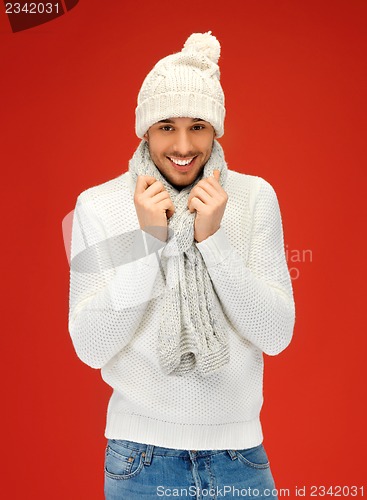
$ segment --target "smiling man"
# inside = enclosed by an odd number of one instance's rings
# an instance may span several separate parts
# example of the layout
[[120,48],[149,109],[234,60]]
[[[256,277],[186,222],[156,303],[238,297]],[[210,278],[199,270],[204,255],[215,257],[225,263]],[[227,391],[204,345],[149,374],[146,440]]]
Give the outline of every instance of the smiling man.
[[285,257],[281,215],[275,191],[265,179],[228,169],[223,149],[217,139],[223,135],[225,111],[218,64],[221,49],[218,40],[208,32],[191,34],[181,51],[161,59],[146,77],[139,93],[136,111],[136,133],[141,140],[129,163],[128,171],[105,183],[86,190],[78,198],[74,216],[71,253],[69,329],[77,355],[91,367],[101,369],[103,380],[114,389],[107,410],[105,464],[105,499],[147,499],[174,495],[199,499],[234,498],[239,496],[277,498],[274,481],[264,446],[260,414],[263,401],[263,354],[278,355],[291,341],[295,319],[293,291]]
[[148,131],[144,134],[144,138],[148,141],[150,156],[154,163],[161,173],[172,186],[179,190],[183,187],[193,183],[197,177],[201,174],[205,164],[208,160],[211,154],[215,133],[213,126],[209,123],[199,118],[181,118],[164,119],[150,127]]
[[[163,178],[175,189],[179,191],[188,186],[192,188],[189,194],[186,208],[191,212],[196,211],[194,226],[194,236],[196,242],[200,242],[213,234],[219,229],[228,196],[219,182],[219,170],[214,170],[213,176],[205,177],[201,179],[204,168],[212,154],[216,132],[210,123],[200,118],[186,118],[181,117],[163,119],[152,125],[144,135],[149,151],[149,156]],[[153,203],[163,197],[168,202],[168,193],[161,181],[148,190],[146,188],[157,181],[154,175],[138,178],[135,196],[135,204],[141,228],[164,241],[167,237],[167,221],[173,214],[175,209],[173,204],[161,204],[157,206]],[[150,193],[156,195],[151,198],[152,203],[150,212],[146,211],[145,203]],[[154,216],[159,213],[159,219]],[[193,188],[194,183],[198,185]],[[152,216],[147,220],[148,215]]]

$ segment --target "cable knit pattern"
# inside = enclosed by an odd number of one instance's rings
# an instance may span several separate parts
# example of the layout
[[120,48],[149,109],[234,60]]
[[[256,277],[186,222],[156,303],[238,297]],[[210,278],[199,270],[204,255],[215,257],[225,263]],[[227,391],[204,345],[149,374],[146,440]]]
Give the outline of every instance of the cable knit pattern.
[[263,438],[260,417],[263,400],[263,354],[276,355],[286,348],[291,340],[295,321],[295,310],[292,287],[285,257],[281,215],[275,191],[265,179],[228,170],[226,189],[229,197],[220,229],[206,240],[195,244],[202,256],[214,288],[214,306],[225,324],[230,353],[230,362],[219,371],[205,376],[196,368],[183,378],[174,374],[167,375],[162,371],[156,347],[158,338],[165,281],[161,258],[166,244],[140,230],[133,200],[134,183],[129,172],[103,184],[90,188],[79,195],[74,214],[71,253],[69,319],[69,330],[77,355],[90,366],[101,369],[103,379],[114,389],[108,407],[105,437],[123,439],[181,449],[216,449],[247,448],[260,444]]

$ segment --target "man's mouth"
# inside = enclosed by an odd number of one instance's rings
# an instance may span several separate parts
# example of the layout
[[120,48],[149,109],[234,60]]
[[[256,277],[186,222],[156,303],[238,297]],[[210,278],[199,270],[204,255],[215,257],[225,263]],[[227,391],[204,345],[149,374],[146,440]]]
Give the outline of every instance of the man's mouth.
[[186,171],[190,169],[195,161],[197,157],[197,156],[186,158],[180,158],[170,157],[166,156],[171,162],[175,169],[181,171]]

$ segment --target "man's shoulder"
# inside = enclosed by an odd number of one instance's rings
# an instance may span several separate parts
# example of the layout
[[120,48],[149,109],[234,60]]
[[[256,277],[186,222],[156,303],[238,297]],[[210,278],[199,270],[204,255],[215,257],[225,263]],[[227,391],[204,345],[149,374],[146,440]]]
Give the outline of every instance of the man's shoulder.
[[232,188],[242,189],[245,187],[249,189],[250,191],[259,192],[261,188],[270,190],[274,189],[270,182],[263,178],[258,175],[246,174],[241,172],[237,172],[237,170],[228,169],[228,177],[227,182],[229,187]]
[[255,175],[248,174],[228,169],[227,188],[228,193],[236,197],[240,200],[248,200],[250,211],[252,212],[257,198],[260,192],[261,191],[276,196],[275,191],[271,183],[262,177]]
[[256,197],[262,187],[271,186],[269,182],[263,178],[259,176],[243,173],[234,170],[228,169],[227,184],[227,190],[233,193],[243,194],[247,190],[251,196]]
[[241,186],[242,189],[245,185],[251,189],[259,188],[263,185],[271,185],[268,181],[262,177],[256,175],[238,172],[237,170],[228,169],[228,182],[232,186]]

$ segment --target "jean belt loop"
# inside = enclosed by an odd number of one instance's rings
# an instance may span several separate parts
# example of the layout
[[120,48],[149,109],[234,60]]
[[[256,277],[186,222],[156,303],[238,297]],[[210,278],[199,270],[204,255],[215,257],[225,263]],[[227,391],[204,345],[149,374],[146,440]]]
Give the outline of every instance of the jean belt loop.
[[237,458],[237,454],[235,450],[227,450],[232,460],[238,459]]
[[144,455],[143,453],[144,459],[144,465],[150,465],[151,463],[154,447],[154,445],[152,445],[148,444],[146,450]]

